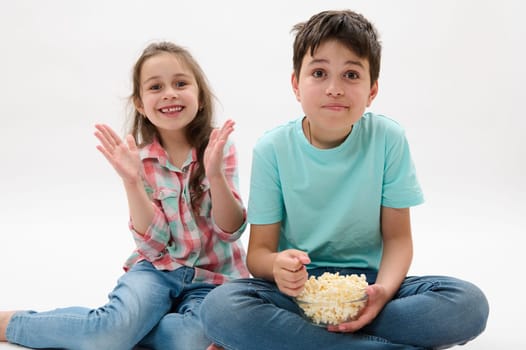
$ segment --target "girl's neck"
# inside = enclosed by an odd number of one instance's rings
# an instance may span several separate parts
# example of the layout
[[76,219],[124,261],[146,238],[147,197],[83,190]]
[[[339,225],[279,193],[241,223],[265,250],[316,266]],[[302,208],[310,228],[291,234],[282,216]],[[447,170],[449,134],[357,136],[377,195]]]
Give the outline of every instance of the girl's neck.
[[179,144],[177,145],[164,145],[164,148],[168,156],[170,163],[174,165],[180,169],[182,169],[185,162],[192,147],[188,144]]
[[192,147],[190,143],[187,140],[185,135],[181,133],[168,135],[165,133],[161,135],[162,145],[168,156],[170,163],[181,169],[185,162]]

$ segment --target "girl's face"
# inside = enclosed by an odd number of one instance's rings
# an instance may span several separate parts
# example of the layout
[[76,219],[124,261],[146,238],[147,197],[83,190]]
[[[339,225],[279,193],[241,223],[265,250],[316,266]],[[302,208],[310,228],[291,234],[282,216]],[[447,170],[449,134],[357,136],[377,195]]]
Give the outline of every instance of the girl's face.
[[137,110],[148,118],[152,124],[156,126],[161,136],[171,134],[175,131],[184,134],[184,129],[195,117],[199,108],[199,88],[192,72],[175,54],[163,52],[147,59],[142,66],[140,78],[140,91],[141,99],[136,105]]
[[337,41],[333,40],[321,44],[314,53],[314,55],[307,54],[303,59],[299,77],[292,76],[292,86],[297,99],[301,104],[310,124],[310,132],[317,145],[323,148],[328,148],[336,146],[343,141],[352,129],[352,125],[359,120],[376,95],[377,91],[377,82],[371,86],[369,71],[369,64],[367,60],[360,58],[352,51]]

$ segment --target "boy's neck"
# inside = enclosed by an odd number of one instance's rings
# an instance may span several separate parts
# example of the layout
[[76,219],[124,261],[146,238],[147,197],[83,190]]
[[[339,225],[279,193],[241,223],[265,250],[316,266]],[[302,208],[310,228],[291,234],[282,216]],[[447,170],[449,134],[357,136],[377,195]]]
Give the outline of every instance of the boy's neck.
[[330,137],[322,138],[317,135],[316,132],[312,133],[313,129],[309,120],[308,117],[305,117],[302,123],[302,128],[305,136],[311,145],[317,148],[322,149],[329,149],[337,147],[342,144],[352,131],[353,127],[352,125],[351,128],[346,134],[341,137],[337,137],[332,138]]

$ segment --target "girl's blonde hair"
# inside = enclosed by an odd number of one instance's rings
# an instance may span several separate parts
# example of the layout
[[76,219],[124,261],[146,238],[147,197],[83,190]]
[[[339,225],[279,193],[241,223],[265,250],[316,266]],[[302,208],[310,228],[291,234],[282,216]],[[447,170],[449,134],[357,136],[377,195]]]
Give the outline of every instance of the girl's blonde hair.
[[133,89],[130,98],[130,104],[134,106],[132,114],[132,118],[131,127],[129,131],[133,136],[137,144],[141,147],[150,143],[155,139],[162,143],[158,130],[150,121],[134,107],[141,104],[140,78],[143,65],[146,60],[161,53],[168,53],[176,55],[192,72],[198,85],[199,94],[198,98],[199,102],[199,108],[196,116],[186,128],[186,137],[191,146],[196,149],[198,165],[190,179],[190,186],[192,206],[196,211],[200,204],[203,192],[201,184],[205,176],[203,160],[204,152],[208,143],[210,134],[213,128],[212,123],[214,111],[214,96],[204,73],[198,63],[186,49],[173,43],[163,42],[152,43],[145,48],[135,64],[133,68],[132,79]]

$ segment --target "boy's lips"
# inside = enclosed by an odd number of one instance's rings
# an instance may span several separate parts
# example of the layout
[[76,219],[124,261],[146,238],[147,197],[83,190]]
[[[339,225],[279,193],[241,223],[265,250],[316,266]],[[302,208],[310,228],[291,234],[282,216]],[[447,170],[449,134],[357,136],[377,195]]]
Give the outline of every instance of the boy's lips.
[[345,110],[349,109],[349,106],[341,104],[333,103],[329,103],[331,104],[326,104],[322,106],[323,108],[332,110],[337,111]]

